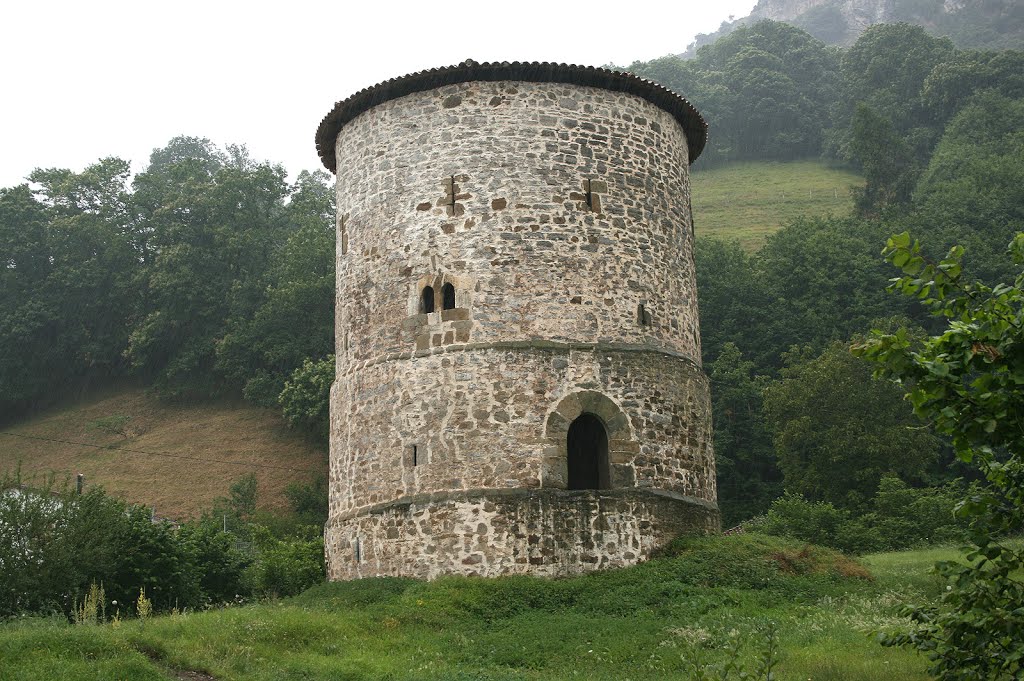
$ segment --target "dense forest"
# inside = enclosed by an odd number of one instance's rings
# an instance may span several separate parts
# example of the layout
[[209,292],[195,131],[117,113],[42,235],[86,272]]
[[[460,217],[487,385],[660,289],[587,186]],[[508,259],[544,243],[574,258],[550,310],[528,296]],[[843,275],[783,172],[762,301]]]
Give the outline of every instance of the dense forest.
[[784,22],[800,28],[827,44],[848,47],[871,25],[904,22],[925,27],[931,34],[949,37],[958,47],[993,50],[1019,47],[1024,37],[1024,6],[1014,0],[759,0],[748,16],[723,22],[718,31],[708,34],[698,34],[682,56],[693,56],[701,47],[711,44],[740,27],[750,25],[766,19]]
[[[885,292],[893,271],[878,255],[888,235],[909,229],[937,258],[955,243],[967,247],[966,270],[991,283],[1011,275],[1004,247],[1024,225],[1024,52],[963,50],[908,23],[872,26],[848,49],[837,49],[788,24],[766,21],[739,28],[686,61],[669,57],[628,67],[685,94],[712,124],[709,146],[693,170],[742,160],[775,161],[818,157],[860,170],[866,181],[854,215],[797,220],[781,228],[754,254],[733,243],[701,239],[698,215],[697,261],[705,369],[711,378],[721,504],[727,525],[764,512],[785,491],[834,510],[859,526],[860,549],[883,540],[870,524],[881,494],[895,489],[938,490],[961,475],[947,440],[911,426],[917,423],[899,387],[871,379],[871,368],[845,349],[872,327],[934,330],[936,322],[914,301]],[[203,399],[233,396],[281,409],[290,422],[315,437],[326,438],[327,390],[333,377],[334,197],[325,172],[302,172],[293,184],[281,166],[253,160],[241,145],[219,149],[206,139],[180,137],[153,152],[147,169],[133,177],[125,160],[105,158],[82,170],[36,169],[25,184],[0,190],[0,414],[8,420],[48,405],[54,399],[126,376],[136,376],[167,399]]]
[[[881,484],[890,477],[923,491],[968,474],[954,462],[948,442],[920,429],[900,387],[871,380],[871,368],[845,349],[872,328],[910,327],[919,335],[934,331],[936,322],[915,300],[886,293],[895,271],[878,257],[888,235],[909,230],[936,260],[956,243],[966,247],[965,270],[986,282],[1008,281],[1014,271],[1005,249],[1024,221],[1024,52],[959,50],[949,41],[907,24],[873,25],[848,50],[832,49],[800,29],[782,23],[765,21],[739,28],[686,61],[673,57],[631,64],[630,69],[685,93],[712,122],[709,147],[695,169],[742,160],[782,160],[814,156],[858,169],[866,179],[853,215],[792,221],[770,237],[757,253],[746,252],[736,243],[701,239],[698,215],[696,253],[705,369],[711,378],[720,500],[726,524],[760,513],[785,491],[870,522]],[[860,539],[847,541],[847,549],[873,533],[859,526]]]
[[[333,351],[334,197],[326,172],[301,172],[293,185],[282,167],[250,159],[244,147],[215,148],[208,140],[182,137],[153,152],[147,169],[131,180],[127,161],[105,158],[79,172],[62,169],[38,169],[29,176],[30,184],[0,190],[0,249],[6,264],[0,272],[0,410],[7,418],[47,404],[55,398],[118,377],[135,374],[168,399],[199,399],[238,394],[259,405],[276,406],[289,378],[298,387],[305,361],[329,359]],[[299,394],[289,415],[298,426],[322,430],[325,415],[309,414]]]

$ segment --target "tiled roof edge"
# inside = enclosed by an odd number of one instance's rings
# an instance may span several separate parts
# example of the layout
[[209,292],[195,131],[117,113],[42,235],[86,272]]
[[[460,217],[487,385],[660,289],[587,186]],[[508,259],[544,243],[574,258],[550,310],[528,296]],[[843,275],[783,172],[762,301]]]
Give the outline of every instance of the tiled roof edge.
[[350,121],[363,112],[385,102],[411,94],[457,83],[477,81],[510,81],[567,83],[632,94],[646,100],[673,115],[682,127],[687,137],[690,163],[694,162],[704,148],[707,138],[707,125],[700,113],[683,97],[664,86],[631,73],[596,67],[546,62],[502,62],[480,63],[468,60],[460,64],[421,71],[385,81],[364,89],[337,103],[321,121],[315,136],[317,150],[324,166],[336,173],[335,142],[338,133]]

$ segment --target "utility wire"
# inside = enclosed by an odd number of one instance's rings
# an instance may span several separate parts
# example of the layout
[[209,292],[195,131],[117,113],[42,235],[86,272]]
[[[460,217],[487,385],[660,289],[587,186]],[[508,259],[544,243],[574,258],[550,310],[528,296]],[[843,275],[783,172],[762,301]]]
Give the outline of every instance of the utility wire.
[[307,472],[311,473],[319,472],[313,469],[297,468],[265,464],[249,463],[205,458],[179,454],[160,453],[119,447],[112,445],[101,445],[19,434],[8,432],[0,431],[0,435],[63,444],[110,450],[121,452],[196,461],[206,463],[212,463],[298,472]]

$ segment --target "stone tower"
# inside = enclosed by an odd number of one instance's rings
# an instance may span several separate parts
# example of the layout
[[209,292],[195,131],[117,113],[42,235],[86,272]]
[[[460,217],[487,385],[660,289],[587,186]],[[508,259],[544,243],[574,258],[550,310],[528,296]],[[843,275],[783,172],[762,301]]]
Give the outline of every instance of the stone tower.
[[551,63],[466,63],[388,80],[339,102],[318,127],[316,142],[323,164],[337,175],[337,372],[331,395],[330,515],[325,534],[330,579],[399,575],[430,578],[444,573],[560,575],[639,562],[679,532],[705,532],[719,527],[707,379],[701,368],[688,168],[706,143],[706,123],[688,102],[663,87],[623,72]]

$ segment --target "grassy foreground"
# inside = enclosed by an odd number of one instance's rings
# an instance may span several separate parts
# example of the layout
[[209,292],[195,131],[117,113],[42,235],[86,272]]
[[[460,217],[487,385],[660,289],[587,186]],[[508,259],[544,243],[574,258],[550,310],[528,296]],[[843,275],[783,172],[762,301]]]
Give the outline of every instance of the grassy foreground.
[[176,519],[190,518],[211,507],[215,498],[225,496],[232,482],[251,472],[257,475],[260,507],[281,509],[287,503],[283,493],[290,482],[307,482],[318,473],[326,474],[327,455],[287,428],[278,413],[239,402],[192,405],[165,404],[141,388],[116,389],[47,412],[24,421],[0,427],[0,473],[11,472],[20,465],[23,479],[55,473],[61,480],[82,472],[87,486],[102,485],[108,493],[132,503],[154,507],[159,516]]
[[752,670],[774,627],[779,649],[776,679],[824,681],[830,680],[927,679],[924,660],[910,651],[881,648],[871,634],[904,624],[894,613],[900,602],[934,597],[942,586],[926,570],[936,559],[954,557],[951,549],[874,555],[858,563],[829,550],[752,535],[681,540],[666,556],[636,567],[561,580],[448,578],[429,583],[403,579],[378,579],[322,585],[288,601],[100,625],[73,626],[47,619],[0,625],[0,679],[391,679],[395,680],[630,679],[702,679],[697,670],[723,664],[738,649],[738,660]]
[[799,216],[848,215],[853,209],[852,189],[863,185],[863,179],[853,172],[837,169],[817,160],[786,162],[744,162],[696,172],[691,176],[695,228],[698,238],[736,239],[748,250],[757,250],[768,235],[776,231],[786,222]]

